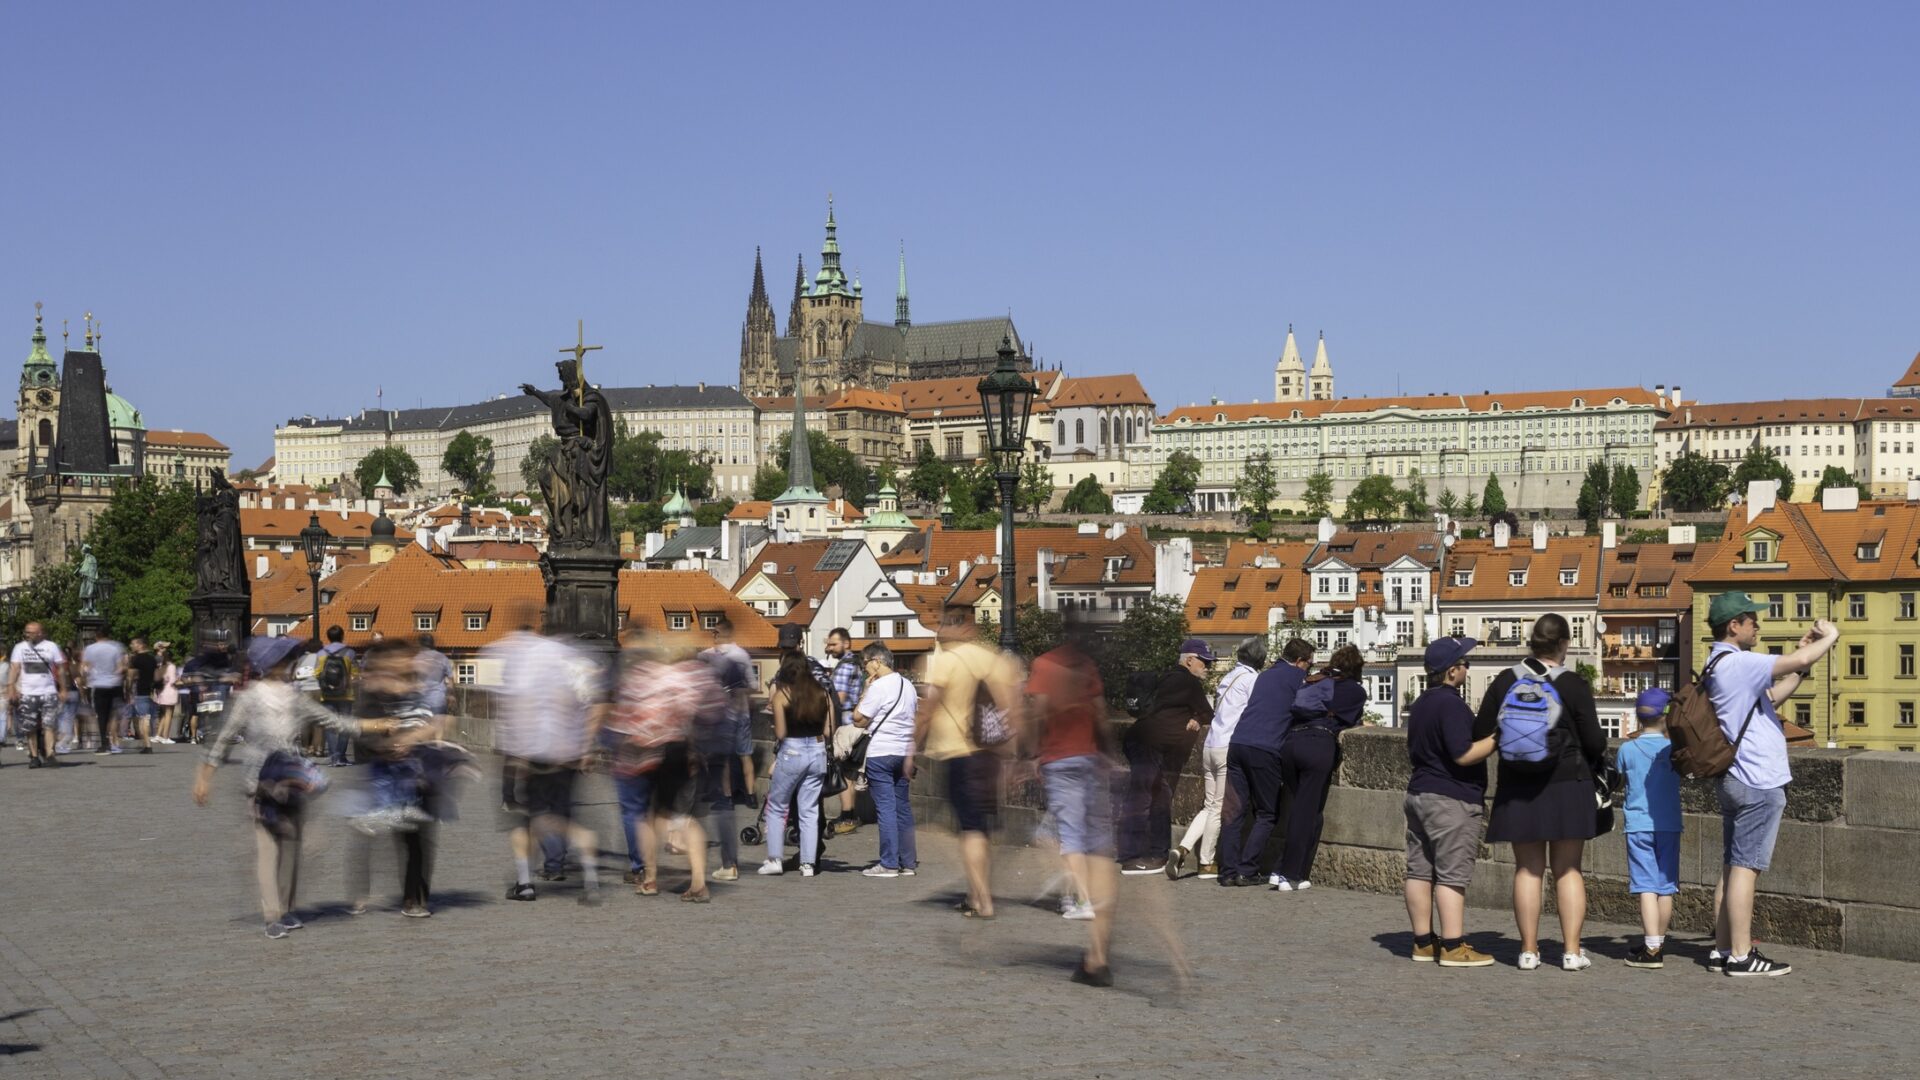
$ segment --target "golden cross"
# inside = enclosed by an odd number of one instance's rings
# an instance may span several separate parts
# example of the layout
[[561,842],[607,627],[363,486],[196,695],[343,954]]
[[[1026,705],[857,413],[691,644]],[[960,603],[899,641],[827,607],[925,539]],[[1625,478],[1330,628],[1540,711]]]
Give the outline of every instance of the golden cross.
[[557,351],[573,354],[576,364],[576,403],[583,403],[586,382],[584,374],[584,356],[586,352],[600,350],[602,346],[585,346],[584,341],[584,320],[579,320],[577,328],[577,341],[574,347],[564,347]]

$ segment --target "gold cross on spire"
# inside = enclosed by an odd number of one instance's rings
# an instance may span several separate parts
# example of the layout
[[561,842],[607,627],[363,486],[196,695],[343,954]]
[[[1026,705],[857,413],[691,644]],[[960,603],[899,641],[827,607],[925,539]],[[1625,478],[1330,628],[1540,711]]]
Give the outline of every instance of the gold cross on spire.
[[584,374],[584,357],[586,352],[599,350],[604,347],[598,345],[588,346],[584,344],[584,319],[577,324],[577,341],[575,346],[561,348],[560,352],[573,354],[576,365],[576,402],[583,402],[586,382]]

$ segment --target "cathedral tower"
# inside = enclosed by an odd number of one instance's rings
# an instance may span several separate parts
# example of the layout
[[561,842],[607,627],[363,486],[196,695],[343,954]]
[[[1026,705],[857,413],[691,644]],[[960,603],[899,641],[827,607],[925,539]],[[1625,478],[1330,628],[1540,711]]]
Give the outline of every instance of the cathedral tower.
[[[840,384],[839,363],[862,320],[862,303],[858,283],[850,283],[841,266],[836,224],[830,198],[821,267],[803,299],[801,331],[799,335],[799,362],[795,374],[805,371],[804,392],[821,393]],[[803,383],[796,377],[796,393]]]
[[1310,400],[1321,401],[1330,401],[1334,399],[1334,389],[1333,376],[1324,340],[1324,332],[1321,332],[1317,347],[1316,358],[1307,376]]
[[1282,354],[1276,365],[1274,401],[1278,402],[1306,400],[1308,395],[1307,373],[1305,365],[1300,355],[1291,324],[1289,326]]
[[777,335],[775,317],[765,285],[761,253],[757,247],[752,286],[742,335],[739,385],[742,393],[752,396],[770,396],[778,393],[778,373],[775,360],[774,341]]

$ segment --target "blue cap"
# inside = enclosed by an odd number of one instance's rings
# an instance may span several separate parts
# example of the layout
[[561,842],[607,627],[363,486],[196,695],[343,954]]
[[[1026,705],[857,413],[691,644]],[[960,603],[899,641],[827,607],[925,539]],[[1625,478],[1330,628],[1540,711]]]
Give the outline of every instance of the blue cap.
[[1424,655],[1424,668],[1430,674],[1445,672],[1465,658],[1478,643],[1475,638],[1448,636],[1437,638],[1426,647]]
[[1209,664],[1216,662],[1217,658],[1205,641],[1197,638],[1190,638],[1182,643],[1179,650],[1180,654],[1193,654]]
[[271,637],[254,637],[249,640],[247,650],[248,663],[255,672],[264,673],[271,670],[307,643],[305,639],[288,635]]
[[1653,687],[1641,691],[1637,696],[1635,710],[1637,718],[1644,722],[1657,720],[1665,714],[1671,700],[1671,694],[1663,688]]

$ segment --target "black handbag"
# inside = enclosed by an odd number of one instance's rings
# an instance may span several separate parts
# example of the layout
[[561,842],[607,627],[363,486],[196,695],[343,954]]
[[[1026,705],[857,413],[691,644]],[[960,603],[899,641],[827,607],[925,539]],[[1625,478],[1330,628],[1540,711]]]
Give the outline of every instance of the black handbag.
[[1614,797],[1624,786],[1624,774],[1614,766],[1604,764],[1594,770],[1594,783],[1596,803],[1596,821],[1595,836],[1605,835],[1613,830],[1616,824]]

